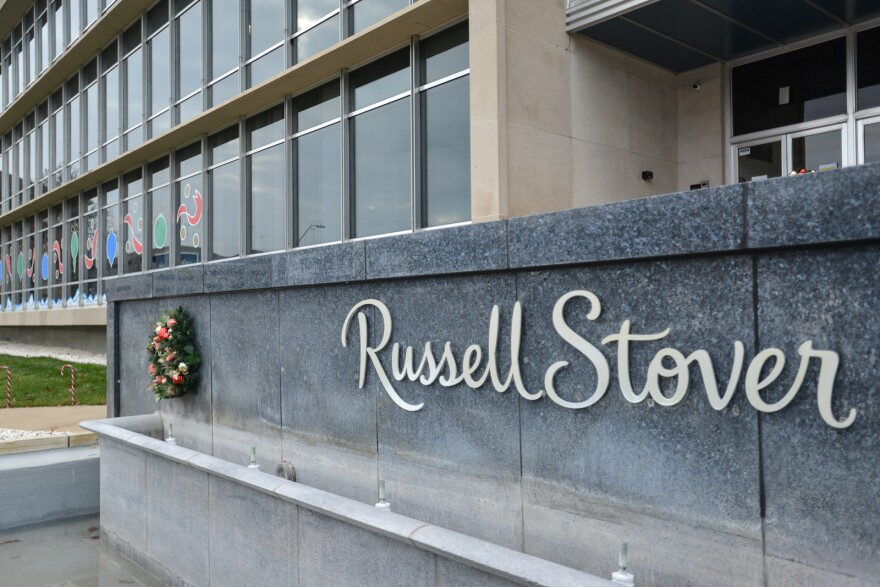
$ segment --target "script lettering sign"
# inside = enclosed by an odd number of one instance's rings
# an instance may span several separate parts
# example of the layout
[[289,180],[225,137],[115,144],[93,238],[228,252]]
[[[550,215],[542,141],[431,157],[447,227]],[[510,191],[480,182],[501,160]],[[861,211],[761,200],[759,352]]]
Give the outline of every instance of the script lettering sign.
[[[417,361],[415,348],[394,343],[390,348],[391,374],[387,373],[380,359],[380,353],[389,351],[393,324],[391,313],[385,304],[375,299],[362,300],[349,311],[342,328],[341,340],[344,347],[348,347],[348,335],[353,318],[357,318],[360,344],[359,387],[364,388],[368,368],[372,368],[387,394],[396,405],[407,411],[420,411],[425,404],[410,404],[399,395],[392,380],[417,382],[424,386],[438,385],[450,387],[463,383],[474,390],[490,383],[497,392],[506,392],[513,386],[524,399],[534,401],[546,396],[553,402],[567,409],[586,409],[602,399],[610,386],[611,370],[608,361],[599,348],[576,332],[564,320],[566,303],[575,298],[585,298],[591,306],[586,319],[594,322],[601,314],[601,302],[593,292],[576,289],[560,297],[553,308],[552,323],[557,334],[591,363],[597,374],[596,387],[591,396],[580,402],[566,401],[555,387],[556,374],[569,366],[569,362],[560,360],[549,365],[544,373],[543,390],[529,391],[524,384],[520,364],[523,311],[520,301],[515,303],[511,318],[510,338],[511,366],[505,377],[499,371],[497,356],[500,312],[497,304],[492,308],[488,328],[487,355],[484,361],[482,348],[476,344],[469,345],[459,357],[454,352],[450,341],[435,353],[430,342],[426,342]],[[601,340],[602,345],[617,345],[617,384],[626,401],[637,405],[649,398],[661,406],[674,406],[684,400],[691,386],[689,370],[692,363],[697,365],[711,407],[720,411],[730,403],[742,374],[745,357],[744,344],[740,341],[733,341],[734,362],[726,384],[722,392],[709,352],[699,349],[686,356],[678,350],[669,346],[658,351],[648,365],[645,387],[638,392],[633,388],[630,377],[630,346],[636,343],[661,340],[669,335],[671,328],[655,333],[633,333],[630,320],[621,323],[620,329]],[[779,377],[786,362],[786,355],[778,348],[763,349],[751,360],[745,372],[744,388],[748,401],[757,410],[767,413],[777,412],[792,402],[802,386],[811,360],[818,361],[817,401],[819,414],[829,426],[840,429],[852,426],[857,411],[852,407],[844,419],[839,419],[832,413],[832,394],[840,357],[835,351],[815,349],[811,340],[802,343],[798,350],[800,363],[792,385],[782,398],[772,403],[766,402],[760,393]],[[369,326],[364,310],[370,307],[376,308],[381,316],[382,335],[376,347],[369,346]],[[663,378],[675,379],[675,388],[671,395],[665,395],[660,386]],[[769,372],[762,376],[765,365],[769,365]]]

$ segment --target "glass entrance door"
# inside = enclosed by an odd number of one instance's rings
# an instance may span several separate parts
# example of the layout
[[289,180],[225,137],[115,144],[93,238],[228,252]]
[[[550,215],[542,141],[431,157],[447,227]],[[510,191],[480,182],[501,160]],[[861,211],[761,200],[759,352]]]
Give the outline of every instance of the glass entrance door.
[[876,117],[859,121],[859,143],[858,147],[859,155],[859,163],[873,163],[880,162],[880,117]]
[[[847,164],[845,158],[846,148],[845,125],[833,125],[741,143],[734,146],[737,166],[736,173],[739,182],[759,181],[785,175],[824,171],[840,168]],[[876,128],[867,130],[880,136],[880,123]]]

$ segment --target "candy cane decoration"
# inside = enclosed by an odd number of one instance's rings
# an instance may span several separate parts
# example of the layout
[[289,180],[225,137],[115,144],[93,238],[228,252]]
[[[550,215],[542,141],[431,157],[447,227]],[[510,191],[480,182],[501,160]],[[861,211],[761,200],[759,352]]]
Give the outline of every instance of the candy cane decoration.
[[69,364],[66,364],[61,367],[61,375],[63,376],[66,368],[70,370],[71,380],[71,404],[76,405],[77,403],[75,399],[75,370],[73,366]]
[[0,370],[5,370],[7,374],[7,391],[6,408],[12,408],[11,387],[11,370],[6,366],[0,366]]

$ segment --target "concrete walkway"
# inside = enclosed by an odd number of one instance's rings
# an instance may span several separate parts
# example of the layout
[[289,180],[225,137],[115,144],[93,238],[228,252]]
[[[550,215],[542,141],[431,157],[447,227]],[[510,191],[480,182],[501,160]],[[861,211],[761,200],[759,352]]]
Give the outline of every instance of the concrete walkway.
[[77,424],[82,421],[107,418],[107,406],[62,406],[60,407],[43,407],[0,409],[0,428],[36,431],[47,431],[55,429],[60,432],[85,432]]
[[161,587],[161,582],[119,554],[99,538],[99,517],[91,517],[44,527],[0,533],[0,583],[5,587],[87,587],[127,585],[145,587]]

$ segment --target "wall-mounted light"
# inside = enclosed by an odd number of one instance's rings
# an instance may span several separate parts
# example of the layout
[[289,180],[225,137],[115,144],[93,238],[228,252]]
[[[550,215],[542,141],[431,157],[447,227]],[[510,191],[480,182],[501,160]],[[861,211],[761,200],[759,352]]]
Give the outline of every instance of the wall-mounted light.
[[653,171],[649,170],[646,170],[641,172],[641,179],[646,182],[651,181],[654,177]]

